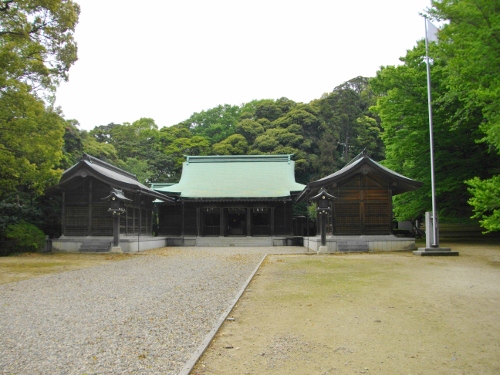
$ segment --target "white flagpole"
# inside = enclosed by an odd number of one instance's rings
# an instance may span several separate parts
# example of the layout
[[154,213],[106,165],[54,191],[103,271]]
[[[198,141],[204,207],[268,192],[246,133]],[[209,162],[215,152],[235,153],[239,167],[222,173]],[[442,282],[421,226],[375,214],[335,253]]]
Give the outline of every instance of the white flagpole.
[[434,156],[433,126],[432,117],[432,98],[431,91],[430,68],[428,49],[428,21],[426,17],[424,17],[425,23],[425,42],[426,54],[427,76],[427,83],[428,105],[429,118],[430,148],[431,176],[432,207],[432,211],[433,235],[432,247],[439,247],[439,236],[436,203],[435,187]]

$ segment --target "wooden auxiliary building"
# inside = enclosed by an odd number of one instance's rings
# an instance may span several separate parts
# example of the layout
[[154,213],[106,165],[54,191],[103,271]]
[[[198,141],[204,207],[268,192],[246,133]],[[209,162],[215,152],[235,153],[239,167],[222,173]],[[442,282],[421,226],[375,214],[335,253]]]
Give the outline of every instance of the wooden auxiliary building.
[[[128,200],[124,207],[124,213],[120,215],[119,230],[125,252],[164,246],[165,239],[156,238],[152,236],[153,228],[153,201],[157,199],[168,201],[172,199],[162,194],[157,192],[140,183],[135,176],[123,170],[89,155],[85,155],[78,163],[64,172],[56,189],[62,194],[62,236],[52,241],[53,249],[63,251],[108,251],[113,237],[113,216],[109,213],[110,203],[103,199],[107,197],[113,189],[120,189]],[[141,241],[141,247],[138,247],[137,241]]]
[[[414,248],[415,243],[414,239],[397,238],[392,235],[393,220],[392,209],[392,196],[420,188],[422,183],[408,178],[389,169],[374,161],[363,152],[340,170],[332,174],[307,184],[306,188],[297,196],[297,202],[308,200],[322,188],[335,197],[332,201],[331,214],[328,221],[329,247],[330,251],[336,251],[351,247],[363,250],[398,250]],[[312,239],[311,248],[318,247]]]

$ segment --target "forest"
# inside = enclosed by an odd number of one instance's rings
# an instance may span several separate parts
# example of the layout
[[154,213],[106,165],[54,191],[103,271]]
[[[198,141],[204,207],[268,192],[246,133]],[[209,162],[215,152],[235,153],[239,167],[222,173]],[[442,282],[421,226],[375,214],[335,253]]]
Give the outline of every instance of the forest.
[[[178,182],[185,155],[293,154],[296,165],[296,179],[303,184],[335,172],[361,151],[366,150],[370,157],[397,172],[424,183],[421,189],[394,198],[394,213],[397,220],[415,220],[431,209],[429,121],[428,114],[425,39],[410,47],[398,66],[382,66],[373,77],[354,77],[308,103],[298,103],[286,98],[256,100],[238,105],[224,104],[192,114],[180,123],[159,129],[152,118],[131,119],[130,123],[97,124],[89,131],[79,129],[78,119],[65,119],[60,108],[53,107],[55,90],[60,82],[68,79],[68,71],[77,59],[77,47],[73,37],[79,14],[79,5],[72,0],[30,1],[0,0],[0,246],[31,246],[45,236],[59,236],[60,202],[56,195],[46,194],[47,189],[56,185],[63,171],[75,163],[86,153],[134,173],[142,183]],[[478,221],[485,232],[500,231],[500,63],[500,0],[436,0],[425,14],[430,21],[442,23],[437,41],[429,44],[434,129],[436,194],[441,221],[454,222]]]

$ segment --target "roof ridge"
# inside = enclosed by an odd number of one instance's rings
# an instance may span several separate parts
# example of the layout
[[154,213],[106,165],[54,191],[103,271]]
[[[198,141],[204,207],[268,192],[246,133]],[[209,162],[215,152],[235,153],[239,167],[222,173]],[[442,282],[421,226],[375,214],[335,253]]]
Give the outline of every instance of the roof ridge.
[[346,164],[345,164],[343,168],[344,168],[355,162],[360,159],[366,156],[368,157],[366,150],[366,148],[364,148],[360,153],[353,158]]
[[85,153],[83,153],[82,161],[83,160],[85,160],[93,164],[95,164],[113,171],[122,175],[133,179],[138,181],[137,176],[124,170],[104,161]]
[[216,163],[239,162],[262,162],[266,161],[287,162],[291,161],[293,154],[280,154],[276,155],[217,155],[199,156],[195,156],[185,155],[186,161],[188,163]]

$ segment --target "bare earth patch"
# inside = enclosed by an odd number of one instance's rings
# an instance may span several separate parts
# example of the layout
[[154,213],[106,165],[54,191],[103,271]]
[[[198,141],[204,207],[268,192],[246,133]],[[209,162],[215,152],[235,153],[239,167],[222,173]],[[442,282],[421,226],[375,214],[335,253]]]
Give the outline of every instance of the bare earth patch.
[[422,257],[407,253],[350,254],[346,255],[275,255],[269,256],[230,315],[235,320],[227,320],[192,373],[198,375],[217,374],[500,374],[500,245],[494,244],[442,243],[460,252],[460,257]]
[[118,260],[127,259],[132,255],[124,254],[92,254],[70,253],[23,253],[23,254],[12,256],[0,257],[0,284],[14,282],[53,273],[63,272],[68,271],[96,266]]

